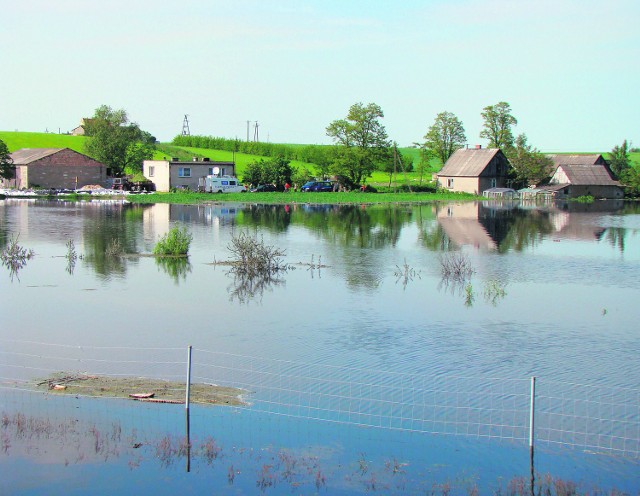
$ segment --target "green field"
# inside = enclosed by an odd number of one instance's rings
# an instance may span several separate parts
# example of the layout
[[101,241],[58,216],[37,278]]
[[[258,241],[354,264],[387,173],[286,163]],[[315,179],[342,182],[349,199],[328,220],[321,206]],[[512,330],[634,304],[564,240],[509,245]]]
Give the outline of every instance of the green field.
[[0,131],[0,138],[7,146],[10,152],[25,148],[69,148],[80,153],[84,153],[84,145],[86,138],[82,136],[77,136],[49,133],[10,132],[4,131]]

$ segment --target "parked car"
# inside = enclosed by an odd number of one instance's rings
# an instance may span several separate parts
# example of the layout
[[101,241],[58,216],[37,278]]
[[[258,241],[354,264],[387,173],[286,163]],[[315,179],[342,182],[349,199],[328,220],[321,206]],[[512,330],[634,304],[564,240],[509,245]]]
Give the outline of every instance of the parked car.
[[309,181],[302,186],[301,189],[302,192],[329,192],[333,191],[333,183],[330,181]]
[[250,188],[250,192],[273,192],[277,191],[277,188],[272,184],[261,184],[256,187],[251,189]]

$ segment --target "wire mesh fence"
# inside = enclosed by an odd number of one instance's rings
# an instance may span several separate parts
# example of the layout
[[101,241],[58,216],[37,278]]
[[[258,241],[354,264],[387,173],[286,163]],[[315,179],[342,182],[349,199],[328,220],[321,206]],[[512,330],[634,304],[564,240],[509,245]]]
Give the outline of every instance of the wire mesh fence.
[[[451,375],[417,375],[377,370],[305,363],[218,352],[195,348],[192,354],[191,383],[231,387],[241,391],[245,402],[234,407],[269,414],[385,429],[506,440],[526,444],[530,441],[531,399],[531,378],[470,377]],[[22,402],[28,402],[30,412],[36,401],[33,391],[46,377],[63,372],[69,374],[79,373],[108,377],[140,377],[167,381],[181,393],[186,384],[188,348],[85,347],[7,340],[0,340],[0,408],[7,409],[16,396],[10,392],[24,391]],[[636,458],[640,457],[640,390],[600,385],[588,385],[560,382],[541,378],[535,389],[535,441],[587,450],[608,452]],[[138,408],[137,426],[129,423],[131,428],[144,428],[148,423],[145,416],[154,415],[166,420],[160,409]],[[63,416],[76,404],[62,401],[48,404]],[[79,397],[95,395],[94,389],[84,393],[80,384],[75,394]],[[111,413],[105,406],[101,414],[107,421]],[[128,398],[128,391],[122,390],[115,398]]]

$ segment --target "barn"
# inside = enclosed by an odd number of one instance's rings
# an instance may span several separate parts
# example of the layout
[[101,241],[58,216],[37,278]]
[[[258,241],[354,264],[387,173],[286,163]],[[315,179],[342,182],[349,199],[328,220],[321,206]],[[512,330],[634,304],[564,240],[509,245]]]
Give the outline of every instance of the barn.
[[90,184],[106,185],[106,176],[107,166],[87,156],[68,148],[24,148],[10,154],[15,166],[14,178],[3,180],[3,186],[20,189],[39,188],[70,189],[77,189]]

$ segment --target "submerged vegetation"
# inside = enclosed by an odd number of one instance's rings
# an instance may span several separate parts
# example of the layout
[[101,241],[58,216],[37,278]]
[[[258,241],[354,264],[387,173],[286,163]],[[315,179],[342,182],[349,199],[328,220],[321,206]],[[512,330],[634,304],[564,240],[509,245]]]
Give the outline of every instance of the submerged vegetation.
[[186,228],[173,227],[159,240],[154,248],[153,253],[160,256],[187,256],[192,239],[192,235],[188,232]]
[[25,267],[28,261],[36,255],[33,250],[25,248],[18,244],[18,235],[14,238],[11,238],[6,246],[0,253],[0,260],[4,266],[10,270],[11,279],[18,274],[19,270]]
[[470,278],[475,271],[467,255],[460,252],[448,252],[440,257],[441,270],[443,279],[456,282],[463,282]]
[[233,237],[228,248],[234,257],[231,270],[232,272],[252,277],[278,273],[287,271],[289,267],[283,260],[285,253],[282,249],[265,244],[263,239],[252,236],[245,232],[243,232]]

